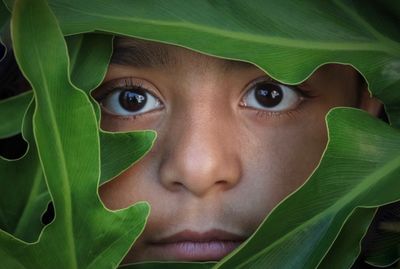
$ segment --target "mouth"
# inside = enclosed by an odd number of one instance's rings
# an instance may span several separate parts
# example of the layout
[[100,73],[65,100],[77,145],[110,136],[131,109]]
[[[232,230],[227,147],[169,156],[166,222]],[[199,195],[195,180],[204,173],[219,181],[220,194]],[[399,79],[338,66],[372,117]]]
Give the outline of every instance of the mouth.
[[202,233],[189,230],[185,230],[168,237],[150,243],[150,245],[154,250],[161,252],[163,257],[168,257],[168,260],[193,261],[218,261],[238,247],[247,238],[221,230],[214,229]]

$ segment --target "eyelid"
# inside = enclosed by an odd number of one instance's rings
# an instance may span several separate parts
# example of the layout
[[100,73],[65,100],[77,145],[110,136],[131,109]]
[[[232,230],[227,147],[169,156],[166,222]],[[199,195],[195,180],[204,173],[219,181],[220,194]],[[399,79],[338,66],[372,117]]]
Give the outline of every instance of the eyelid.
[[158,99],[163,106],[164,104],[163,97],[154,84],[147,80],[142,78],[130,77],[121,77],[123,78],[118,78],[110,80],[104,83],[94,90],[93,90],[91,94],[96,101],[100,102],[109,94],[117,88],[124,88],[131,87],[140,88],[146,91],[154,97]]
[[312,93],[312,91],[307,89],[309,88],[307,81],[305,81],[299,84],[291,84],[293,85],[282,83],[270,77],[265,75],[266,76],[259,77],[253,80],[246,85],[243,90],[241,96],[241,104],[243,99],[246,95],[247,95],[248,91],[258,84],[264,82],[276,83],[277,84],[283,85],[290,88],[295,91],[303,98],[311,98],[315,97]]

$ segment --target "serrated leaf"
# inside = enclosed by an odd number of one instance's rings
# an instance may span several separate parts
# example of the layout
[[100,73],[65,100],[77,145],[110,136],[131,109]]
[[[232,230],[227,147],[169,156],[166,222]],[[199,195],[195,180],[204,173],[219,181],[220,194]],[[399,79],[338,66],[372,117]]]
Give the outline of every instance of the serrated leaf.
[[[36,108],[34,116],[34,133],[43,170],[55,210],[55,220],[45,228],[38,242],[29,245],[3,232],[0,233],[0,254],[3,265],[21,268],[105,268],[116,267],[143,228],[148,212],[148,204],[139,203],[126,209],[114,212],[107,211],[101,203],[97,194],[97,189],[100,172],[99,140],[95,114],[86,94],[72,85],[69,78],[67,48],[55,18],[44,0],[35,1],[22,0],[15,3],[12,18],[12,34],[16,58],[23,72],[30,82],[35,92]],[[51,255],[47,255],[49,247],[54,251]],[[71,106],[80,108],[72,111]],[[87,240],[78,240],[84,236]],[[38,254],[42,259],[37,259]]]
[[[0,188],[1,192],[0,199],[0,228],[14,236],[22,240],[29,242],[33,242],[37,240],[41,231],[44,226],[41,220],[41,215],[44,211],[50,198],[44,179],[33,135],[32,121],[34,109],[34,105],[31,93],[26,96],[30,98],[31,107],[27,110],[24,120],[23,137],[27,141],[29,146],[26,154],[18,160],[7,160],[0,158],[0,175],[1,173]],[[25,111],[24,107],[19,111]]]
[[[367,5],[364,1],[311,1],[306,3],[297,1],[282,1],[278,3],[262,1],[215,1],[211,2],[201,1],[114,1],[111,6],[108,1],[79,1],[51,0],[50,3],[59,20],[64,34],[72,34],[99,30],[176,44],[221,57],[250,61],[264,69],[273,77],[288,83],[295,83],[305,79],[317,67],[328,62],[350,63],[365,75],[374,94],[383,100],[390,115],[393,126],[400,126],[400,96],[399,92],[400,70],[398,19],[400,10],[398,0]],[[356,113],[335,114],[330,131],[331,139],[343,138],[343,142],[330,147],[328,152],[338,154],[331,162],[326,155],[322,162],[325,166],[319,168],[313,176],[314,181],[284,202],[271,215],[262,229],[271,229],[267,234],[257,235],[238,254],[218,265],[228,266],[265,266],[270,267],[284,261],[286,267],[300,268],[318,264],[333,242],[345,220],[357,205],[362,205],[365,199],[377,206],[385,199],[393,201],[399,198],[394,192],[396,188],[392,180],[398,173],[376,181],[376,185],[370,184],[389,170],[398,171],[399,164],[393,151],[399,152],[399,133],[388,127],[375,123]],[[337,164],[340,168],[347,160],[342,154],[351,158],[352,164],[336,178],[345,186],[332,179],[330,188],[323,193],[319,188],[326,172],[336,173]],[[336,199],[341,202],[318,214],[318,210],[329,204],[326,200],[315,200],[314,194],[333,200],[334,194],[342,194],[347,190],[348,194]],[[296,219],[285,225],[281,225],[286,216]],[[352,177],[353,169],[357,169],[357,177]],[[17,266],[19,261],[9,260],[13,265]],[[366,183],[357,185],[356,179]],[[282,236],[281,242],[272,240]],[[356,236],[351,240],[358,241]]]
[[[102,34],[86,34],[67,37],[67,42],[71,63],[71,78],[73,83],[88,94],[97,116],[100,121],[100,113],[99,104],[90,96],[90,92],[100,84],[106,73],[112,52],[112,44],[113,36]],[[103,183],[117,176],[136,162],[145,154],[149,151],[153,144],[156,136],[154,132],[150,131],[141,131],[122,133],[112,133],[100,131],[101,163],[101,174],[100,183]]]

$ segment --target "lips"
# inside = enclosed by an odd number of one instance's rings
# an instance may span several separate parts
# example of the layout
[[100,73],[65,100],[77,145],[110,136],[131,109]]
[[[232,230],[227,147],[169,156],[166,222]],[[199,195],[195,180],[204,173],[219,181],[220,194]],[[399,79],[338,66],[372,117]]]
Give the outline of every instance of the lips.
[[238,247],[245,239],[244,237],[221,230],[214,229],[203,233],[187,230],[175,234],[150,243],[153,250],[159,252],[164,257],[169,260],[194,261],[218,261]]

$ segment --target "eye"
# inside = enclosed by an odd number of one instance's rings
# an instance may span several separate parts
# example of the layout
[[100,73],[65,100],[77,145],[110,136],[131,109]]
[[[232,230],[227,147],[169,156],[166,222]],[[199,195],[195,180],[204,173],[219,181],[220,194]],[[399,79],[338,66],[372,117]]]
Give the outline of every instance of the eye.
[[299,92],[293,89],[289,86],[284,85],[279,83],[267,81],[264,81],[253,84],[249,89],[243,99],[243,106],[267,111],[278,112],[294,109],[298,105],[302,99],[302,97]]
[[103,108],[107,112],[117,115],[124,116],[132,116],[142,114],[162,107],[161,101],[147,90],[139,86],[129,86],[127,87],[118,87],[113,89],[104,97],[100,101]]

